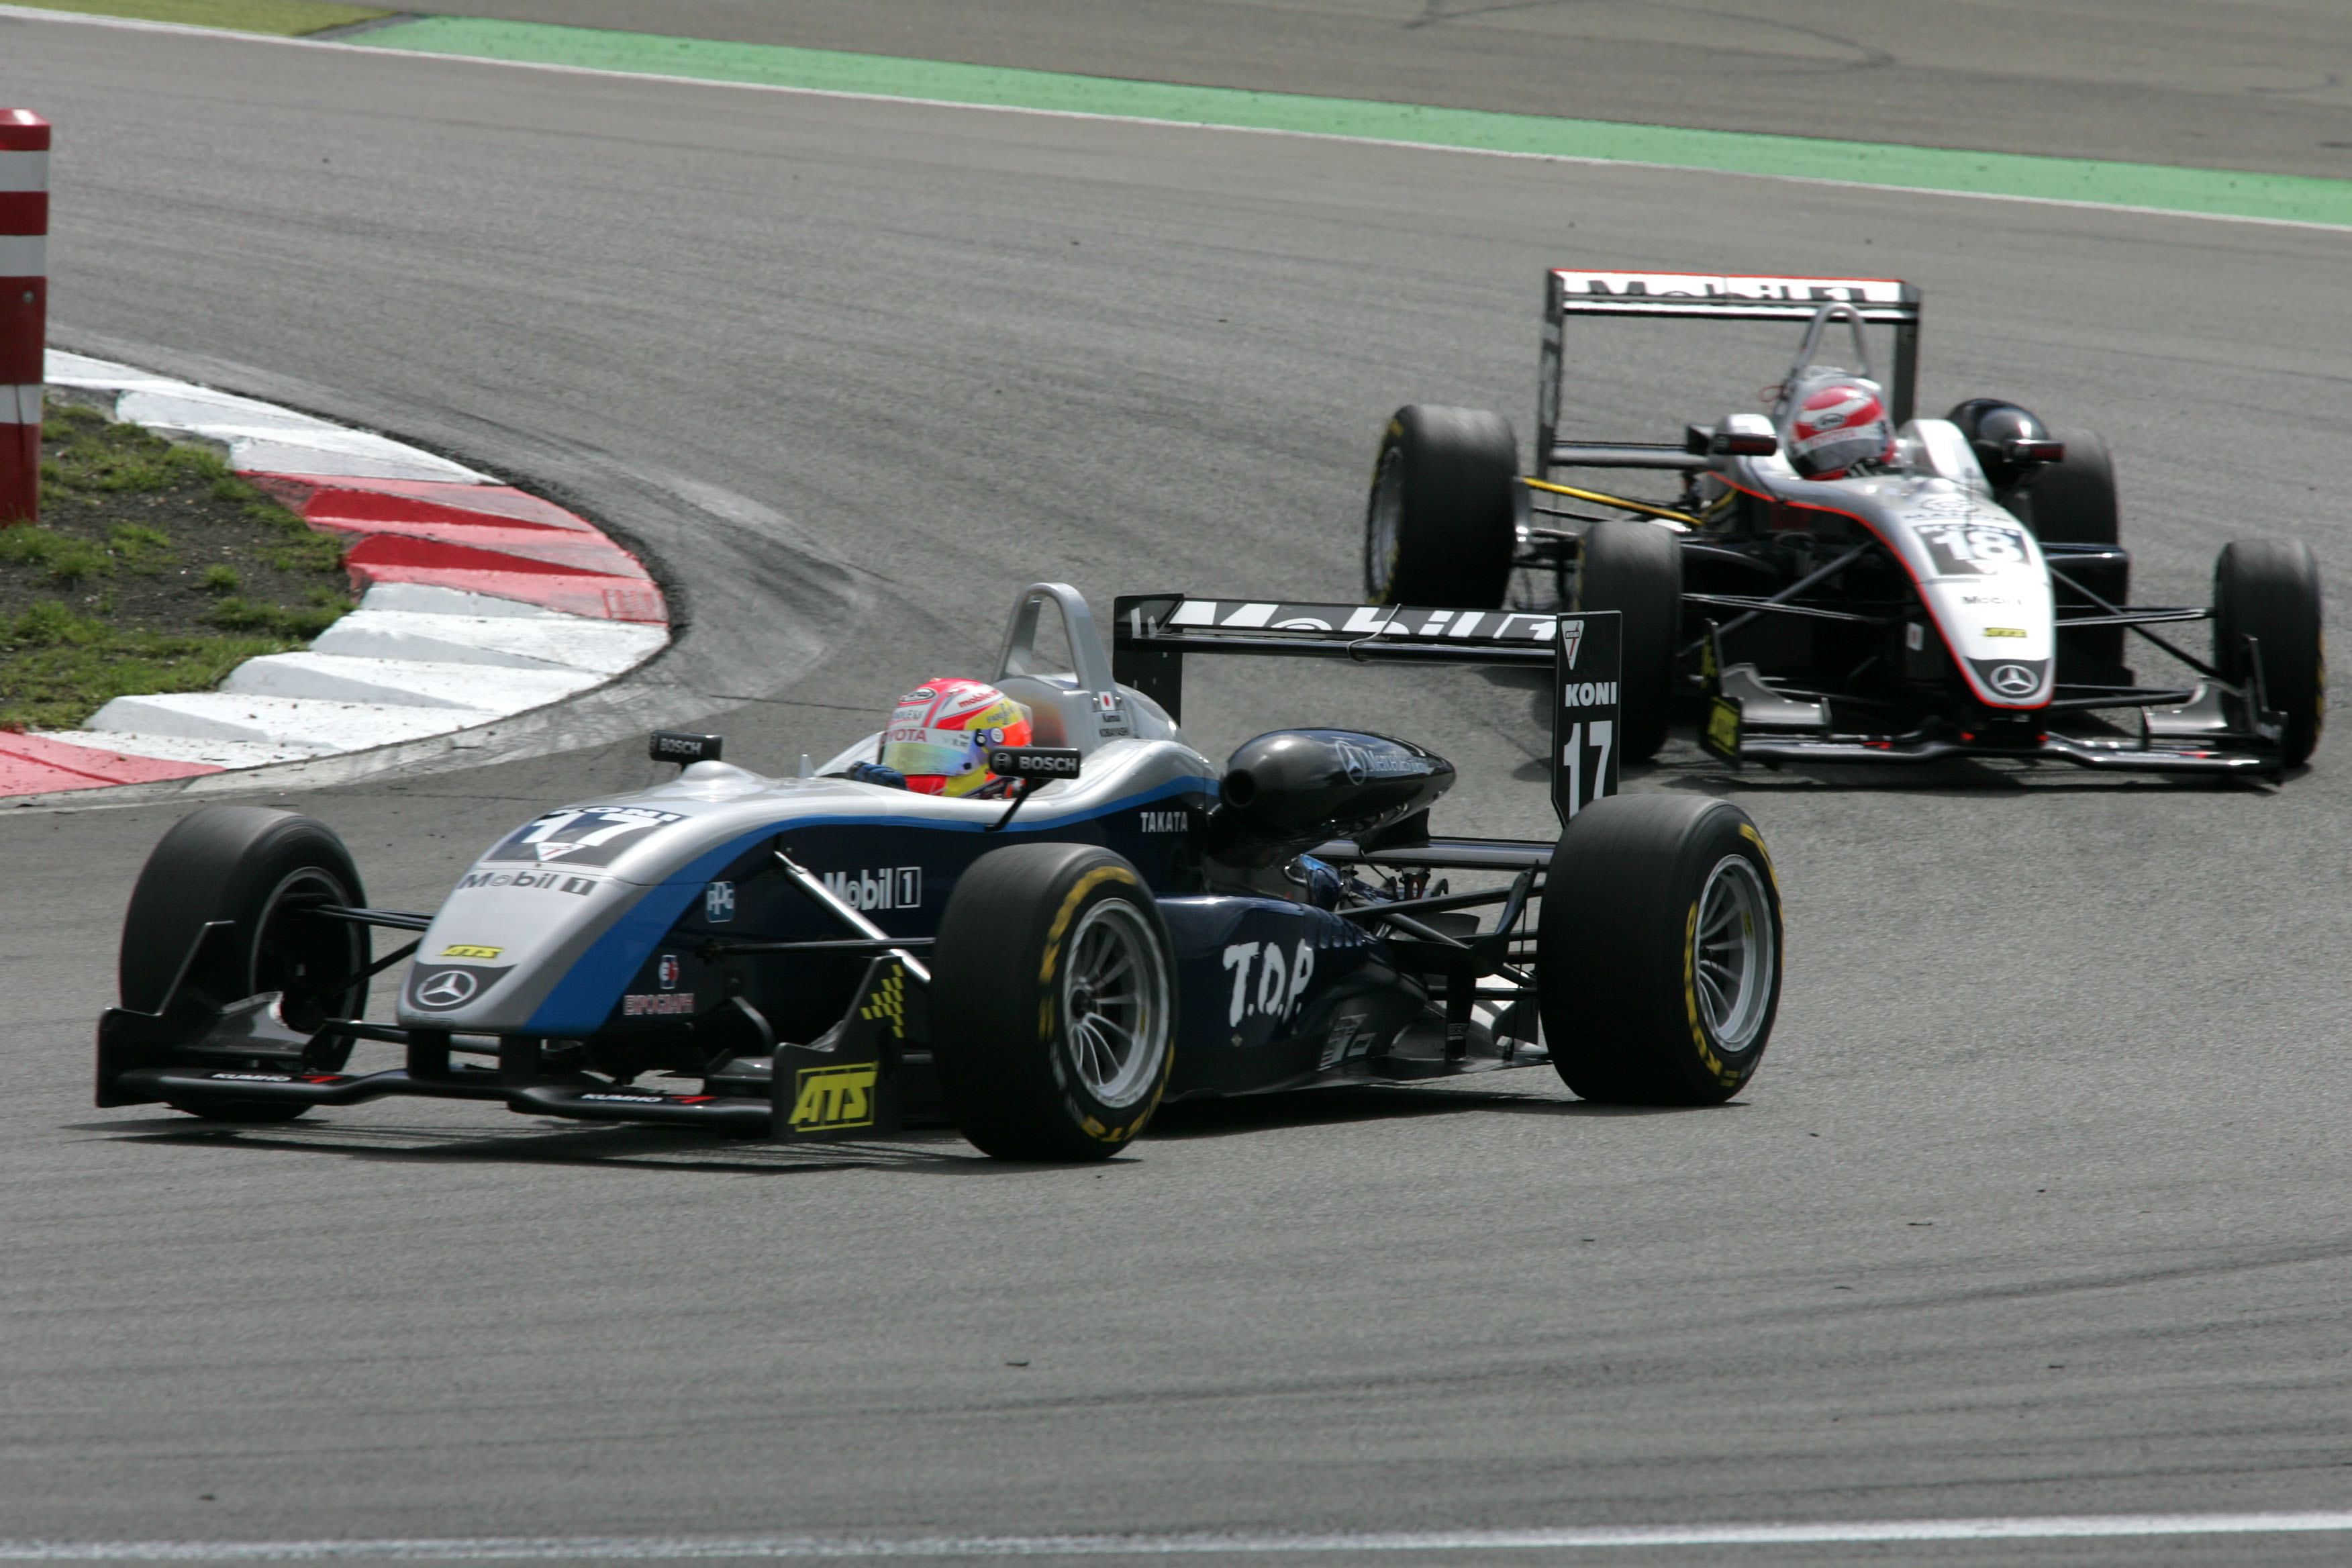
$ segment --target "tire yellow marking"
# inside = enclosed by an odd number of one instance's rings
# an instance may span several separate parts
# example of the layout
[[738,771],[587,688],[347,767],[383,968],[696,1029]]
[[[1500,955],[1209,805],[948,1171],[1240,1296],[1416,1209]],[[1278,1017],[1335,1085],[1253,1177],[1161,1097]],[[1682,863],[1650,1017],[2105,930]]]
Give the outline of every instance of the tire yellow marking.
[[1684,983],[1687,1017],[1694,1044],[1705,1068],[1726,1086],[1733,1085],[1738,1079],[1713,1050],[1701,1017],[1696,983],[1696,941],[1700,902],[1694,899],[1686,918],[1684,949]]
[[1756,847],[1762,861],[1776,898],[1780,893],[1777,879],[1777,872],[1769,850],[1759,833],[1750,823],[1742,822],[1738,830],[1740,835],[1751,842]]

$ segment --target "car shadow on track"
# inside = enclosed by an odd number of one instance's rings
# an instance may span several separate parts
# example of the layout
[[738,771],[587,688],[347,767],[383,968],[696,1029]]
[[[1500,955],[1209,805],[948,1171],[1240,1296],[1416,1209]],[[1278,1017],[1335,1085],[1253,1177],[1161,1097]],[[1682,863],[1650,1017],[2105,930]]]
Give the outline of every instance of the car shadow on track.
[[449,1163],[546,1164],[723,1174],[784,1175],[856,1168],[878,1168],[962,1174],[981,1173],[994,1165],[950,1128],[919,1128],[886,1140],[797,1146],[719,1137],[699,1130],[649,1127],[583,1127],[569,1122],[525,1122],[509,1131],[452,1126],[389,1125],[307,1119],[277,1124],[227,1124],[145,1120],[80,1123],[65,1130],[129,1142],[231,1152],[291,1152],[403,1163]]
[[[886,1140],[793,1146],[718,1137],[700,1130],[650,1127],[584,1127],[566,1122],[527,1123],[509,1131],[466,1127],[310,1120],[271,1124],[236,1124],[140,1119],[68,1124],[62,1131],[110,1141],[228,1154],[306,1154],[413,1165],[431,1163],[545,1164],[721,1175],[778,1176],[858,1169],[960,1176],[1094,1168],[1099,1165],[1045,1165],[989,1159],[949,1126],[919,1126]],[[1143,1141],[1188,1141],[1276,1132],[1282,1130],[1469,1114],[1496,1114],[1580,1119],[1675,1115],[1739,1107],[1613,1106],[1536,1094],[1444,1087],[1360,1086],[1242,1098],[1192,1100],[1164,1107],[1155,1117]]]
[[1554,1118],[1599,1119],[1669,1115],[1739,1109],[1737,1105],[1705,1107],[1607,1105],[1537,1094],[1451,1087],[1360,1086],[1236,1098],[1192,1100],[1166,1106],[1156,1113],[1145,1138],[1159,1141],[1229,1137],[1273,1130],[1469,1114],[1510,1114]]

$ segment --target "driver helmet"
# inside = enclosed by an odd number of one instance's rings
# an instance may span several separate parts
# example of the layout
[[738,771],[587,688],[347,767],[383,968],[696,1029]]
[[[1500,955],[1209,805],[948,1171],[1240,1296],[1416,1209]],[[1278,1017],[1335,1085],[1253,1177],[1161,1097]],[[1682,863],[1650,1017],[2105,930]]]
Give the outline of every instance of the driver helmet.
[[1033,736],[1029,710],[986,683],[959,677],[928,680],[898,700],[883,733],[877,763],[905,774],[908,788],[918,793],[960,796],[978,795],[996,779],[987,767],[987,750],[992,746],[1027,746]]
[[1801,477],[1821,480],[1839,479],[1859,464],[1883,462],[1894,457],[1895,435],[1882,388],[1873,380],[1826,365],[1808,373],[1785,393],[1780,431],[1782,452]]

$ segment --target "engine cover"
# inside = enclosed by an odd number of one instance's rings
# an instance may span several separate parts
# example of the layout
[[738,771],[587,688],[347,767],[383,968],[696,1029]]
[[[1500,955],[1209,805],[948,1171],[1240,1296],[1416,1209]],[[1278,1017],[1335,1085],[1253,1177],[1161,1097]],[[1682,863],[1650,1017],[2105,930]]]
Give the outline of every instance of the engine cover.
[[1277,731],[1254,738],[1234,752],[1222,783],[1220,805],[1210,820],[1212,853],[1262,860],[1332,838],[1360,837],[1425,808],[1449,790],[1456,774],[1450,762],[1415,744],[1368,732],[1319,729]]

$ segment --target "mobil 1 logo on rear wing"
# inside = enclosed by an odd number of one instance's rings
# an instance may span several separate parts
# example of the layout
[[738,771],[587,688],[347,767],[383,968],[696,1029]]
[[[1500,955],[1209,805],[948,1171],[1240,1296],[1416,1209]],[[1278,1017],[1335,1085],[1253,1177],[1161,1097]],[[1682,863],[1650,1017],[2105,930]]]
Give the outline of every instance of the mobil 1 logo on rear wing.
[[1806,278],[1766,276],[1667,274],[1555,268],[1550,273],[1554,307],[1562,314],[1718,315],[1764,319],[1804,320],[1825,303],[1853,305],[1866,321],[1916,321],[1918,306],[1918,291],[1898,279]]
[[1555,616],[1551,613],[1279,602],[1185,599],[1175,604],[1151,629],[1213,636],[1217,634],[1289,634],[1306,640],[1338,641],[1432,642],[1539,646],[1553,635]]
[[1552,800],[1560,821],[1565,826],[1586,805],[1617,792],[1619,778],[1620,700],[1622,617],[1618,611],[1563,615],[1559,619],[1555,638],[1556,669],[1552,734]]

